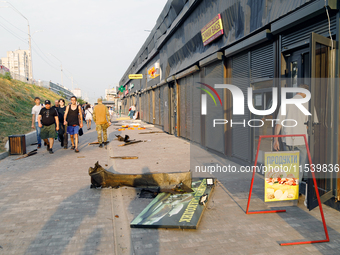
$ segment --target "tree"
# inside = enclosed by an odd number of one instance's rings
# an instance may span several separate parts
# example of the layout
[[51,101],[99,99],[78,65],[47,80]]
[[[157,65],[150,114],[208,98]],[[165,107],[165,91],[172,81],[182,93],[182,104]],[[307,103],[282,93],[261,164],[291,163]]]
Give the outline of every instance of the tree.
[[77,98],[77,102],[81,105],[85,104],[87,102],[85,101],[80,97],[81,98]]
[[12,77],[10,73],[8,72],[7,72],[3,75],[4,74],[0,74],[0,77],[8,80],[12,80]]
[[62,98],[66,98],[66,96],[64,92],[60,91],[58,91],[58,93]]

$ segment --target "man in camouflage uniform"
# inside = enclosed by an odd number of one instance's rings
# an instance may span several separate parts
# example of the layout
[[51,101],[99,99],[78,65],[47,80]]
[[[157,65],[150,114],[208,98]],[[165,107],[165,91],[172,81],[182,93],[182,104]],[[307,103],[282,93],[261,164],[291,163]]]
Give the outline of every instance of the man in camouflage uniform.
[[98,103],[94,108],[93,115],[93,119],[96,124],[96,129],[98,136],[99,147],[102,148],[103,146],[103,140],[105,145],[107,142],[107,128],[111,125],[109,112],[106,106],[102,104],[102,99],[100,98],[98,99]]

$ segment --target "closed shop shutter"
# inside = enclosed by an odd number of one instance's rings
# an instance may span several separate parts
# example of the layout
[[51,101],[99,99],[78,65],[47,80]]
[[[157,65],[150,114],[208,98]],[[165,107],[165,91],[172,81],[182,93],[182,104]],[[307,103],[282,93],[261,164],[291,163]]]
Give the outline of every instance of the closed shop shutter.
[[146,120],[149,124],[150,122],[150,107],[151,109],[150,104],[151,100],[150,95],[150,91],[151,90],[147,91],[147,99],[146,114],[147,115]]
[[143,95],[143,112],[144,114],[143,119],[146,123],[147,119],[147,102],[148,104],[147,99],[147,93],[146,91]]
[[163,111],[163,121],[164,131],[168,132],[168,133],[170,132],[169,117],[169,110],[170,106],[169,97],[169,89],[168,85],[164,85],[166,86],[163,86],[163,108],[164,106],[162,113]]
[[160,89],[160,125],[163,126],[164,126],[164,90],[165,86],[161,86]]
[[159,92],[160,94],[159,90],[160,92],[159,88],[156,88],[155,91],[155,104],[154,102],[155,108],[155,123],[156,125],[160,125],[159,118]]
[[[244,100],[244,115],[233,115],[232,119],[234,123],[241,123],[245,120],[246,124],[246,128],[241,124],[233,125],[232,130],[232,154],[233,156],[243,160],[250,161],[251,145],[251,140],[250,129],[247,125],[250,115],[247,104],[247,100]],[[249,69],[248,52],[237,55],[233,57],[232,66],[232,84],[235,85],[241,89],[244,95],[247,95],[247,89],[249,86]]]
[[[284,50],[295,44],[301,43],[309,41],[310,37],[310,34],[313,32],[322,35],[326,37],[329,37],[329,25],[327,19],[326,19],[316,23],[312,22],[311,21],[312,25],[307,26],[303,24],[298,27],[296,31],[284,34],[282,36],[282,50]],[[336,16],[332,16],[334,17],[331,17],[330,28],[332,34],[336,34]],[[288,30],[292,31],[292,29]]]
[[192,100],[192,120],[191,137],[192,141],[201,144],[201,90],[196,88],[201,86],[201,85],[197,83],[200,82],[200,74],[201,73],[197,72],[193,74],[193,79]]
[[272,78],[274,74],[274,51],[273,44],[270,44],[263,47],[258,48],[251,51],[251,77],[252,79],[267,78]]
[[151,90],[149,90],[150,106],[150,117],[149,122],[152,123],[153,123],[153,119],[154,117],[153,115],[154,101],[153,91]]
[[186,77],[184,77],[177,81],[179,85],[179,94],[180,98],[179,113],[179,124],[180,136],[185,138],[186,136],[186,95]]
[[[224,125],[218,125],[213,128],[213,119],[224,119],[223,108],[220,103],[216,95],[208,88],[202,85],[201,87],[211,92],[216,101],[216,105],[211,97],[207,94],[207,112],[205,126],[205,146],[219,152],[224,153]],[[214,88],[214,84],[223,84],[223,66],[222,61],[217,61],[205,67],[205,75],[204,82]],[[223,103],[223,89],[216,89],[217,92]]]
[[186,101],[185,99],[186,106],[186,135],[185,137],[190,140],[191,140],[191,135],[192,117],[192,99],[193,93],[192,95],[193,89],[193,75],[190,75],[186,77]]

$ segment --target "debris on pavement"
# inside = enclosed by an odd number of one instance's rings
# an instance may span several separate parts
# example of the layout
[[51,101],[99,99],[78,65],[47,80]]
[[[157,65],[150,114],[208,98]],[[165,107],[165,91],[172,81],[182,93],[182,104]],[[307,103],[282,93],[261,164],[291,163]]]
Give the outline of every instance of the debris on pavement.
[[148,132],[142,132],[138,134],[147,134],[160,133],[164,133],[164,131],[152,131]]
[[[92,142],[87,145],[97,145],[101,143],[98,142]],[[107,142],[103,142],[104,145],[106,145],[110,142],[108,140]]]
[[31,151],[26,154],[24,154],[24,155],[20,157],[15,159],[16,160],[17,160],[31,156],[37,154],[37,149],[35,149]]
[[109,158],[116,159],[138,159],[138,157],[136,156],[117,156],[113,157],[113,156]]
[[117,137],[118,141],[122,141],[126,142],[129,141],[129,136],[127,135],[124,136],[126,137],[123,137],[119,135],[114,135]]
[[104,169],[97,161],[95,164],[94,168],[90,167],[89,170],[89,174],[91,177],[91,188],[109,188],[107,187],[117,188],[121,186],[125,186],[141,188],[149,190],[156,192],[166,192],[174,194],[179,194],[187,192],[193,192],[191,188],[191,172],[163,173],[155,173],[133,174],[118,174],[110,172]]
[[120,146],[126,146],[132,144],[143,142],[146,142],[146,140],[128,140],[130,141],[123,143],[125,144],[117,145]]
[[158,194],[157,192],[153,192],[148,190],[143,189],[140,191],[141,192],[136,194],[139,195],[139,198],[144,198],[151,199],[155,198]]
[[192,186],[193,192],[189,193],[179,194],[159,193],[149,204],[130,224],[130,228],[164,228],[197,229],[206,206],[199,203],[203,195],[205,199],[204,204],[208,202],[208,198],[212,193],[214,189],[214,185],[207,185],[207,179],[192,179]]

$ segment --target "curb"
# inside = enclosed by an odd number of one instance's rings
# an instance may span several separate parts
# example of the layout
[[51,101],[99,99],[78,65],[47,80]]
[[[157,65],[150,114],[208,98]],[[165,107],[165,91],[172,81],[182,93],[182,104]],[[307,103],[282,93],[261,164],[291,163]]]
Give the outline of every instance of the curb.
[[[37,142],[36,133],[36,131],[32,131],[30,132],[26,134],[25,133],[26,148],[32,144]],[[9,156],[9,151],[5,151],[7,152],[0,153],[0,160],[1,160]],[[5,145],[6,150],[9,150],[9,141],[7,141]]]
[[9,156],[9,152],[8,151],[6,152],[0,153],[0,160],[4,159]]

